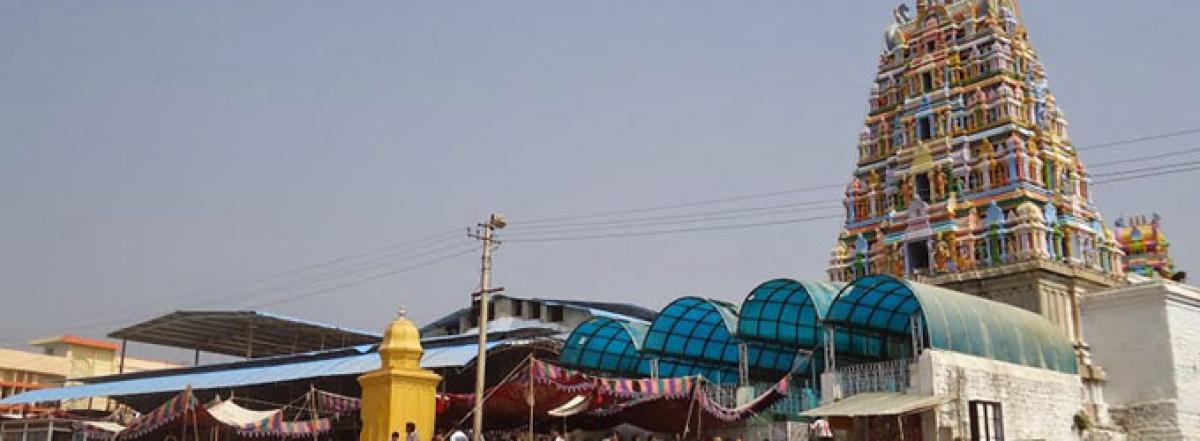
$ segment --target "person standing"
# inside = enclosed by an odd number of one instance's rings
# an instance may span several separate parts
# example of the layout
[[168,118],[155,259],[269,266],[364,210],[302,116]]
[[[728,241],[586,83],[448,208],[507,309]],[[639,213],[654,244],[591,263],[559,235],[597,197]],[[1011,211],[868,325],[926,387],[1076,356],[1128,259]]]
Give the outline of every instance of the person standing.
[[834,439],[831,429],[827,420],[823,418],[818,418],[809,425],[810,439],[822,441],[830,441]]
[[405,427],[406,433],[405,441],[421,441],[417,433],[415,423],[411,422],[407,422]]

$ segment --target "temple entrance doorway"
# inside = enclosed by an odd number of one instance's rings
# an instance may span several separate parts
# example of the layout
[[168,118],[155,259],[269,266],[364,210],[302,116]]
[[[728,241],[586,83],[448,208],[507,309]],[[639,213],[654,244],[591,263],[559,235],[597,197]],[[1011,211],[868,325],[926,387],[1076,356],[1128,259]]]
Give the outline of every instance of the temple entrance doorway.
[[915,242],[911,242],[906,245],[906,256],[910,273],[915,274],[929,274],[930,260],[930,255],[927,244],[921,240]]

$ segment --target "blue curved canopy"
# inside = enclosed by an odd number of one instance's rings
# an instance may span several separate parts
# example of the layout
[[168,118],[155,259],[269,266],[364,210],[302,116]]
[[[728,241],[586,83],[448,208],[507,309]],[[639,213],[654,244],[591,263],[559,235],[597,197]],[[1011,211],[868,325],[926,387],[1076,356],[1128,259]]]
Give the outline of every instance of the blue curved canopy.
[[646,326],[605,317],[594,317],[577,326],[566,341],[559,359],[565,365],[574,367],[618,373],[624,375],[640,375],[642,371],[649,369],[641,365],[647,363],[640,351],[641,343],[645,336]]
[[823,343],[821,322],[824,318],[833,298],[845,285],[844,283],[816,283],[804,282],[788,279],[776,279],[761,284],[751,292],[741,306],[739,315],[738,337],[760,340],[810,350],[820,347]]
[[559,361],[565,366],[635,377],[643,377],[652,375],[651,361],[656,360],[658,367],[658,375],[662,377],[702,376],[717,383],[736,382],[739,376],[736,368],[727,365],[668,357],[659,357],[643,354],[641,347],[647,331],[647,326],[606,317],[594,317],[578,325],[565,342]]
[[734,337],[737,328],[738,319],[733,305],[723,302],[695,297],[684,297],[674,301],[662,310],[652,323],[646,335],[642,350],[674,358],[737,366],[739,362],[739,344],[746,344],[747,363],[750,367],[782,372],[791,372],[796,356],[796,351],[752,342],[744,342]]
[[871,275],[856,280],[844,288],[831,304],[826,320],[838,328],[836,349],[858,356],[892,358],[906,350],[913,318],[919,318],[926,343],[930,347],[954,351],[1024,365],[1075,374],[1077,369],[1073,345],[1065,334],[1040,316],[1026,310],[948,289],[901,280],[885,275]]

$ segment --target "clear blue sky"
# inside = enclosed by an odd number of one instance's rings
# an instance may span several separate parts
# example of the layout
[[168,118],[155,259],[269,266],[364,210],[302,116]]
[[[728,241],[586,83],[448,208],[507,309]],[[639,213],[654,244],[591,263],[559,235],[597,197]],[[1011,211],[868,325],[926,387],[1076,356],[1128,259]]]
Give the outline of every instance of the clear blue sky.
[[[100,335],[134,318],[188,306],[233,309],[302,293],[350,278],[244,295],[245,282],[290,269],[474,223],[493,211],[503,211],[515,225],[525,219],[654,205],[846,181],[892,1],[473,2],[95,2],[0,2],[0,271],[4,344],[59,332]],[[1079,146],[1200,126],[1200,34],[1193,29],[1200,2],[1024,1],[1024,16]],[[682,294],[699,294],[738,302],[755,284],[775,276],[821,279],[840,222],[825,222],[716,233],[544,244],[509,242],[496,253],[496,281],[517,295],[635,302],[655,308]],[[268,310],[355,327],[379,329],[401,303],[422,323],[466,303],[477,282],[477,258],[467,256]],[[1199,172],[1096,188],[1100,207],[1109,221],[1123,214],[1157,211],[1163,214],[1180,267],[1200,271],[1200,230],[1194,229]],[[1085,153],[1085,162],[1101,162],[1197,145],[1199,135]],[[746,202],[748,206],[840,197],[837,190]],[[378,273],[421,261],[385,263]]]

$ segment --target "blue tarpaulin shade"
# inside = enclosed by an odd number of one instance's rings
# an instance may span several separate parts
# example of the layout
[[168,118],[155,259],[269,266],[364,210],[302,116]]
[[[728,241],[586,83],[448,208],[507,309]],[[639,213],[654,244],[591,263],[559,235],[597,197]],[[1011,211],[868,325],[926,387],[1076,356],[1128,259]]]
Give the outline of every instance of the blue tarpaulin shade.
[[[0,400],[0,404],[20,404],[58,401],[83,398],[105,396],[109,397],[180,391],[190,385],[193,390],[237,387],[321,377],[361,374],[380,367],[380,356],[368,346],[361,346],[356,353],[347,356],[266,366],[246,367],[204,372],[193,372],[81,385],[31,391]],[[455,367],[467,365],[476,357],[478,349],[476,344],[459,345],[426,349],[420,365],[426,368]],[[487,344],[489,350],[506,342],[500,341]]]

